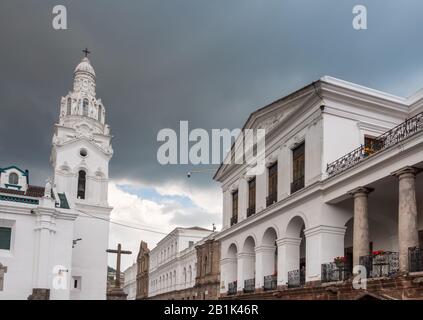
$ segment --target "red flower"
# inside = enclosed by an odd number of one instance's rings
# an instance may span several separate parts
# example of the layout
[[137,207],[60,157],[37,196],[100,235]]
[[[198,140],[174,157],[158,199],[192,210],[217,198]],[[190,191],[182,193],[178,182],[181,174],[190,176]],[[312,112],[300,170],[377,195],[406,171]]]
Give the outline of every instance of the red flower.
[[373,256],[376,256],[384,254],[384,251],[382,250],[377,250],[372,252]]

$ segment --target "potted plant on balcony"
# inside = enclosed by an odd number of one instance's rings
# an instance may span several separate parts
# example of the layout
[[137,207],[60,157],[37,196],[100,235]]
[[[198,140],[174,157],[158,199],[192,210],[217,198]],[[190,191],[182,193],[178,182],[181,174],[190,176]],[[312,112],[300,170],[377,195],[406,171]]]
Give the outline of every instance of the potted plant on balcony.
[[377,250],[372,252],[373,257],[375,257],[383,255],[385,252],[384,250]]
[[338,268],[342,268],[344,265],[346,261],[346,257],[342,256],[341,256],[334,258],[334,262],[335,264]]

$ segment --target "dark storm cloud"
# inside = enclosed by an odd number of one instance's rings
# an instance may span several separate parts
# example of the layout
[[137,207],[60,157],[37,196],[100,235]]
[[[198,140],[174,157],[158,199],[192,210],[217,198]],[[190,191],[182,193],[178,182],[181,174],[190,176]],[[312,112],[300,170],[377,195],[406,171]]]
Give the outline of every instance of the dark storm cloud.
[[[31,170],[33,179],[39,184],[49,173],[49,157],[53,123],[57,120],[59,99],[71,89],[73,69],[82,56],[81,49],[87,46],[92,50],[91,60],[97,72],[97,93],[106,106],[108,122],[115,137],[113,141],[115,152],[111,165],[111,173],[113,178],[128,178],[159,182],[171,179],[184,179],[189,166],[162,167],[157,163],[156,152],[159,145],[156,141],[157,132],[164,127],[177,128],[180,120],[190,120],[190,128],[233,128],[242,126],[250,112],[326,74],[401,95],[407,95],[423,86],[423,45],[420,40],[423,21],[420,16],[423,8],[421,1],[377,0],[360,1],[348,0],[219,0],[81,1],[36,1],[2,0],[0,4],[0,136],[0,166],[14,163]],[[357,4],[366,4],[369,14],[367,31],[355,31],[352,27],[352,7]],[[62,4],[67,7],[69,31],[55,31],[51,26],[53,5]],[[198,175],[192,183],[199,184],[210,183],[210,175]]]

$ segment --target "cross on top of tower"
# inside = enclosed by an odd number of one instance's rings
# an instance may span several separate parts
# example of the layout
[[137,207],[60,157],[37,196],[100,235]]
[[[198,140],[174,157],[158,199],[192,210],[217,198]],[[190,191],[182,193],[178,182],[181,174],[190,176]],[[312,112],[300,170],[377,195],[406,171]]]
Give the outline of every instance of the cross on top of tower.
[[87,55],[91,53],[86,47],[84,50],[81,51],[85,54],[85,57],[89,56]]

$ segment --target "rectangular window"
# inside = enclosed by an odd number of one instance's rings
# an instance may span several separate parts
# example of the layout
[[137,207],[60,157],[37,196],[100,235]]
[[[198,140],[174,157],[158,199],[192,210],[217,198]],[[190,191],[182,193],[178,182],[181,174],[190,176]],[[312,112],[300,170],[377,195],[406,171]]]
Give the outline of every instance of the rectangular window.
[[248,182],[248,202],[247,217],[255,213],[256,205],[256,179],[254,178]]
[[237,223],[238,213],[238,191],[236,191],[232,193],[232,210],[231,225]]
[[303,188],[304,186],[305,164],[305,144],[304,142],[300,144],[300,145],[293,149],[293,181],[291,185],[291,193],[293,193]]
[[268,168],[268,189],[267,206],[268,206],[276,202],[277,202],[277,190],[278,170],[278,166],[277,162]]
[[0,250],[10,250],[11,248],[11,237],[12,229],[8,227],[0,227]]

